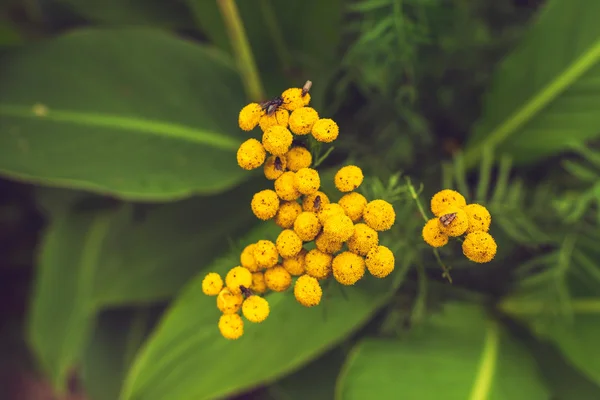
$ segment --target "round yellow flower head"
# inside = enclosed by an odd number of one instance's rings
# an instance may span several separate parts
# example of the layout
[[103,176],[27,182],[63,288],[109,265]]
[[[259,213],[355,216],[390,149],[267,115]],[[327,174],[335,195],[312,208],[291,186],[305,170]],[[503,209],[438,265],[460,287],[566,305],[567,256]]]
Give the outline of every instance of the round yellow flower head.
[[264,163],[266,156],[266,152],[263,146],[257,139],[251,138],[242,143],[239,148],[237,152],[237,159],[238,165],[242,168],[246,170],[251,170],[260,167]]
[[311,276],[307,275],[301,275],[297,280],[294,287],[294,294],[297,301],[302,305],[306,307],[311,307],[315,306],[319,304],[322,296],[322,290],[319,283],[317,279]]
[[294,231],[290,229],[286,229],[281,232],[278,237],[276,241],[276,246],[279,253],[283,258],[290,258],[296,256],[301,251],[303,243],[299,236]]
[[441,231],[449,236],[454,237],[460,236],[464,234],[467,230],[469,225],[468,222],[468,218],[466,212],[462,209],[455,207],[450,207],[442,212],[438,219],[438,223]]
[[341,192],[350,192],[358,188],[363,181],[364,177],[361,169],[355,165],[343,166],[335,175],[334,181],[336,188]]
[[325,253],[332,254],[339,252],[342,248],[343,244],[342,242],[338,241],[324,233],[320,233],[315,240],[315,244],[317,249]]
[[301,146],[294,146],[285,155],[287,163],[287,168],[288,170],[296,172],[303,168],[306,168],[310,166],[312,162],[312,156],[309,150]]
[[257,294],[263,294],[267,291],[266,283],[263,272],[254,272],[252,275],[252,284],[249,289],[254,293]]
[[264,321],[268,316],[270,311],[268,301],[260,296],[253,295],[244,300],[242,307],[242,312],[245,318],[254,323],[259,323]]
[[270,268],[276,265],[279,258],[279,255],[276,246],[272,241],[266,240],[259,240],[255,246],[254,253],[254,257],[257,264],[260,268]]
[[297,109],[305,106],[309,104],[310,100],[310,94],[306,93],[303,97],[301,88],[291,88],[284,91],[281,96],[283,101],[282,107],[290,111],[293,111]]
[[[319,212],[322,207],[331,203],[327,195],[320,191],[314,193],[303,197],[302,206],[302,210],[312,212],[316,213]],[[319,199],[317,202],[317,198]]]
[[309,168],[303,168],[295,173],[295,185],[297,189],[301,194],[308,195],[317,192],[320,187],[320,178],[318,173],[315,169]]
[[217,301],[216,301],[218,309],[224,314],[233,314],[237,312],[240,308],[243,301],[243,297],[241,293],[234,294],[228,287],[224,287],[217,296]]
[[238,121],[240,128],[245,131],[249,131],[255,128],[258,124],[260,119],[264,114],[264,112],[260,104],[256,103],[251,103],[242,108],[239,114]]
[[377,246],[379,242],[378,233],[367,225],[363,223],[359,223],[354,226],[354,233],[352,237],[348,240],[347,244],[350,251],[357,254],[365,257],[372,248]]
[[362,218],[364,210],[367,204],[367,199],[361,194],[357,192],[350,192],[341,197],[339,201],[340,206],[344,209],[346,215],[350,217],[353,222],[357,222]]
[[277,213],[279,208],[280,202],[279,198],[276,192],[272,190],[268,189],[259,192],[254,195],[251,201],[251,208],[255,216],[261,220],[268,220],[274,217]]
[[304,211],[298,215],[294,223],[293,229],[303,242],[308,242],[314,240],[321,228],[321,225],[316,214],[312,212],[308,212]]
[[374,276],[378,278],[383,278],[389,275],[395,269],[395,258],[391,250],[384,246],[376,246],[371,249],[367,255],[365,261],[368,271]]
[[231,269],[227,274],[225,280],[227,286],[233,294],[241,294],[240,285],[249,288],[252,284],[252,273],[248,269],[238,266]]
[[467,215],[468,221],[469,226],[466,232],[468,233],[477,232],[488,232],[491,224],[491,216],[488,210],[484,206],[477,204],[467,204],[463,209]]
[[319,118],[317,111],[310,107],[302,107],[293,111],[290,116],[289,121],[289,125],[290,129],[294,134],[301,135],[305,135],[311,133],[311,130],[314,124]]
[[331,119],[320,119],[316,121],[312,127],[312,134],[315,139],[320,142],[328,143],[332,142],[338,138],[339,132],[339,128],[336,122]]
[[326,278],[330,275],[331,271],[332,255],[323,252],[317,249],[312,249],[306,254],[305,259],[305,270],[307,274],[313,277],[318,279],[322,279]]
[[474,232],[466,235],[465,239],[462,245],[464,255],[470,260],[479,263],[483,263],[490,262],[494,257],[497,251],[497,244],[491,235],[486,232]]
[[318,215],[319,221],[323,224],[330,217],[334,215],[339,214],[345,215],[345,211],[341,205],[337,203],[330,203],[321,206]]
[[363,218],[365,223],[376,231],[385,231],[390,229],[393,225],[395,221],[396,215],[392,205],[389,202],[379,199],[371,201],[367,204],[363,213]]
[[283,259],[282,266],[293,276],[299,276],[305,273],[305,257],[307,253],[305,249],[301,249],[301,251],[294,257]]
[[463,208],[466,204],[466,201],[463,195],[453,190],[448,189],[444,189],[433,196],[430,204],[432,213],[436,216],[439,217],[443,211],[451,207]]
[[275,217],[275,223],[280,227],[284,229],[288,229],[292,227],[297,217],[302,211],[302,206],[295,201],[285,201],[280,204],[279,209]]
[[422,231],[422,235],[425,242],[429,245],[433,247],[442,247],[448,243],[448,235],[441,231],[437,218],[432,218],[425,224]]
[[244,323],[241,317],[237,314],[226,314],[221,316],[218,323],[218,327],[223,337],[230,340],[235,340],[239,338],[243,335],[244,331]]
[[256,244],[251,244],[243,248],[245,249],[241,252],[240,259],[240,265],[245,268],[252,272],[256,272],[260,269],[255,260],[254,255]]
[[286,170],[287,160],[285,156],[271,156],[266,159],[264,166],[264,171],[265,177],[269,180],[275,180],[281,176]]
[[288,127],[289,117],[289,113],[286,109],[278,108],[273,114],[269,115],[265,114],[260,118],[259,123],[261,130],[265,131],[269,128],[273,126],[279,126]]
[[262,143],[266,151],[273,155],[282,156],[286,154],[290,148],[293,140],[292,134],[286,127],[275,125],[267,129],[263,134],[262,139]]
[[274,187],[277,194],[282,200],[291,201],[298,199],[301,195],[297,189],[295,185],[295,173],[291,171],[288,171],[283,173],[280,177],[275,180]]
[[223,287],[223,281],[220,275],[217,273],[211,272],[213,273],[208,273],[205,277],[202,282],[202,287],[203,293],[209,296],[215,296],[219,294]]
[[334,214],[325,221],[323,225],[323,232],[331,238],[336,241],[345,242],[353,236],[354,232],[354,225],[352,221],[349,217],[344,214]]
[[363,277],[365,272],[365,262],[363,258],[358,255],[348,251],[341,253],[334,258],[332,264],[333,277],[340,283],[344,285],[353,285]]
[[267,287],[272,290],[276,292],[282,292],[288,289],[291,284],[292,280],[291,275],[288,271],[281,266],[278,265],[265,271],[265,279]]

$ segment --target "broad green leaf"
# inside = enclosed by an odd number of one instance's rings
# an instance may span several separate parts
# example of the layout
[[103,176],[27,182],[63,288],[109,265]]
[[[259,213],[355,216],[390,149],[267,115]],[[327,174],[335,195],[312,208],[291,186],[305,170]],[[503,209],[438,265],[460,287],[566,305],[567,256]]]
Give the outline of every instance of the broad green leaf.
[[[291,289],[284,293],[275,293],[267,295],[271,310],[269,318],[261,324],[245,323],[245,334],[236,341],[228,341],[220,335],[217,325],[220,314],[215,304],[215,299],[204,295],[201,286],[204,275],[200,275],[191,282],[167,312],[157,329],[140,352],[130,372],[121,395],[122,400],[142,399],[147,400],[171,398],[200,400],[224,397],[273,381],[313,359],[362,325],[390,296],[393,289],[398,286],[411,261],[405,257],[397,260],[397,269],[391,277],[381,280],[367,276],[354,287],[344,288],[345,297],[337,284],[330,285],[320,306],[315,308],[304,308],[296,302]],[[261,238],[274,239],[280,229],[270,224],[261,224],[258,230],[254,231],[243,242],[244,246]],[[217,262],[206,270],[223,273],[239,263],[239,249],[228,257]]]
[[335,398],[347,400],[372,398],[384,400],[401,398],[412,399],[439,399],[441,395],[445,400],[486,399],[527,400],[548,399],[548,393],[541,381],[533,360],[524,347],[509,336],[495,321],[489,320],[479,306],[454,303],[446,305],[441,315],[434,315],[420,335],[413,336],[407,340],[389,339],[365,339],[357,345],[349,357],[338,381]]
[[465,157],[468,169],[475,167],[483,146],[492,146],[512,156],[516,163],[531,163],[564,150],[573,142],[581,142],[597,136],[600,131],[600,115],[597,111],[597,105],[600,100],[600,27],[596,18],[600,13],[600,2],[583,0],[550,0],[542,10],[539,18],[520,44],[499,66],[493,77],[492,85],[484,106],[483,114],[467,144]]
[[237,125],[237,114],[245,102],[241,83],[234,69],[215,51],[162,32],[143,28],[138,29],[82,30],[11,51],[2,59],[0,70],[0,173],[13,178],[46,185],[82,189],[127,199],[144,200],[170,200],[187,197],[195,193],[212,194],[234,186],[249,175],[235,163],[235,154],[240,143],[246,138]]

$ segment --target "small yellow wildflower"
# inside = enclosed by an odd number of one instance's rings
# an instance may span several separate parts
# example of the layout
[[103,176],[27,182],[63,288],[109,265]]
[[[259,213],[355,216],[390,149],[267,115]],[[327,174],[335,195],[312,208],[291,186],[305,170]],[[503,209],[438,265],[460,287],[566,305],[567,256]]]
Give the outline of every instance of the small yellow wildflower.
[[[303,197],[302,208],[304,211],[308,211],[316,213],[325,205],[330,204],[330,201],[327,195],[320,191],[314,193]],[[319,200],[319,207],[315,207],[315,202],[318,196]]]
[[282,292],[288,289],[291,284],[292,280],[291,275],[288,271],[281,266],[278,265],[265,271],[264,275],[267,287],[272,290],[276,292]]
[[262,139],[262,143],[266,151],[273,155],[282,156],[286,154],[290,148],[293,140],[292,134],[286,127],[275,125],[267,129],[263,134]]
[[221,316],[218,323],[218,327],[223,337],[230,340],[235,340],[239,338],[243,335],[244,331],[244,323],[241,317],[237,314],[227,314]]
[[252,275],[252,284],[249,289],[254,293],[257,294],[263,294],[267,291],[266,283],[263,272],[254,272]]
[[248,288],[252,285],[252,273],[248,269],[238,266],[231,269],[227,274],[225,279],[225,283],[232,293],[237,294],[241,293],[240,286]]
[[384,278],[390,274],[395,269],[395,258],[392,252],[388,247],[382,246],[376,246],[371,249],[367,255],[365,261],[368,271],[374,276],[378,278]]
[[466,212],[462,209],[455,207],[450,207],[441,213],[440,217],[450,214],[454,215],[453,219],[448,220],[447,227],[438,217],[438,223],[441,231],[448,235],[448,236],[455,237],[463,235],[467,230],[469,225],[468,218]]
[[302,96],[302,88],[291,88],[284,91],[281,96],[283,100],[282,107],[289,111],[293,111],[297,109],[305,106],[309,104],[310,100],[310,94],[308,93]]
[[314,123],[311,131],[312,135],[316,140],[320,142],[329,143],[337,139],[339,132],[339,128],[337,124],[331,119],[320,119]]
[[279,198],[277,194],[274,190],[267,189],[259,192],[254,195],[251,201],[251,208],[253,212],[256,217],[262,220],[268,220],[272,218],[277,214],[279,207],[280,202]]
[[488,210],[483,206],[479,204],[467,204],[463,209],[467,215],[468,221],[469,226],[466,232],[468,233],[477,232],[488,232],[491,224],[491,216]]
[[347,251],[339,254],[333,259],[332,268],[334,278],[340,283],[344,285],[353,285],[363,277],[365,272],[365,261],[360,255]]
[[238,123],[241,129],[245,131],[249,131],[253,129],[257,126],[262,115],[264,115],[264,112],[260,104],[256,103],[251,103],[242,108],[239,114]]
[[293,229],[303,242],[308,242],[314,240],[321,228],[321,225],[316,214],[312,212],[308,212],[304,211],[298,215],[294,223]]
[[233,314],[237,312],[240,308],[243,301],[243,297],[241,293],[234,294],[228,287],[224,287],[217,296],[216,302],[219,310],[224,314]]
[[297,301],[302,305],[306,307],[311,307],[315,306],[319,304],[322,296],[322,290],[319,283],[317,279],[311,276],[307,275],[301,275],[297,280],[294,287],[294,294]]
[[285,156],[271,156],[266,159],[264,166],[264,171],[265,177],[269,180],[274,180],[280,177],[286,170],[286,166],[287,162]]
[[223,281],[220,275],[217,273],[211,272],[213,273],[208,273],[205,277],[202,282],[202,287],[203,293],[209,296],[215,296],[219,294],[223,287]]
[[341,214],[345,215],[345,211],[341,205],[337,203],[330,203],[321,206],[318,215],[319,221],[323,224],[330,217],[337,214]]
[[256,272],[260,269],[255,260],[254,255],[256,244],[251,244],[243,248],[245,249],[241,252],[240,259],[240,265],[245,268],[252,272]]
[[280,227],[284,229],[288,229],[292,227],[297,217],[302,211],[302,206],[295,201],[285,201],[281,203],[279,209],[275,217],[275,223]]
[[259,267],[264,268],[270,268],[276,265],[279,258],[276,246],[272,241],[266,240],[259,240],[256,244],[254,250],[254,257],[256,262]]
[[339,252],[343,246],[343,242],[338,241],[333,238],[322,232],[316,237],[315,242],[316,248],[321,251],[325,253],[332,254]]
[[374,247],[378,245],[379,240],[377,231],[371,228],[367,225],[363,223],[359,223],[354,226],[354,233],[352,237],[348,240],[347,244],[350,251],[357,254],[362,256],[366,256],[369,251]]
[[422,235],[425,242],[429,245],[433,247],[442,247],[448,243],[448,235],[441,231],[438,222],[438,218],[432,218],[425,224],[422,231]]
[[347,215],[343,214],[335,214],[326,219],[323,225],[323,232],[327,235],[334,240],[342,242],[346,242],[354,233],[354,225],[351,219]]
[[289,112],[282,108],[278,108],[273,114],[269,115],[265,114],[260,118],[259,123],[261,130],[265,131],[269,128],[273,126],[282,126],[287,128],[289,120]]
[[298,199],[302,195],[297,189],[295,185],[295,173],[291,171],[288,171],[283,173],[280,177],[275,180],[274,187],[277,194],[282,200],[291,201]]
[[238,165],[242,168],[246,170],[251,170],[260,167],[264,162],[266,157],[266,153],[265,149],[261,143],[257,139],[251,138],[242,143],[239,148],[237,152],[237,159]]
[[270,311],[268,301],[260,296],[253,295],[245,299],[242,305],[242,312],[245,318],[254,323],[259,323],[264,321],[268,316]]
[[311,133],[311,130],[314,124],[319,118],[317,111],[310,107],[302,107],[293,111],[290,116],[289,121],[289,125],[290,129],[294,134],[301,135],[305,135]]
[[295,173],[295,178],[294,182],[297,189],[301,194],[308,195],[312,194],[318,191],[320,187],[320,178],[318,173],[315,169],[309,168],[302,168]]
[[337,189],[341,192],[350,192],[358,188],[363,181],[364,177],[361,169],[354,165],[349,165],[343,167],[339,169],[335,175],[334,180],[335,185]]
[[466,206],[466,201],[463,195],[453,190],[445,189],[440,191],[433,196],[431,200],[431,210],[436,217],[442,216],[442,212],[450,207],[462,208]]
[[306,249],[302,249],[295,257],[287,258],[283,259],[282,266],[293,276],[299,276],[305,273],[305,257],[307,253]]
[[288,170],[295,172],[303,168],[306,168],[310,166],[312,162],[312,156],[310,152],[305,148],[301,146],[294,146],[285,155],[287,167]]
[[362,218],[364,210],[367,204],[367,199],[361,194],[357,192],[350,192],[341,197],[338,203],[344,210],[346,215],[350,217],[353,222],[357,222]]
[[330,275],[331,271],[332,255],[323,252],[317,249],[312,249],[306,254],[305,259],[305,270],[307,274],[315,278],[320,279],[325,279]]
[[486,232],[474,232],[466,235],[465,239],[462,245],[463,253],[469,260],[479,263],[484,263],[489,262],[494,258],[497,251],[497,244],[491,235]]
[[392,205],[389,202],[379,199],[369,202],[366,206],[363,215],[364,222],[369,226],[377,231],[385,231],[390,229],[394,224],[396,215]]
[[278,236],[276,242],[276,246],[279,253],[283,258],[288,258],[295,257],[301,251],[303,243],[299,236],[294,231],[290,229],[286,229],[281,232]]

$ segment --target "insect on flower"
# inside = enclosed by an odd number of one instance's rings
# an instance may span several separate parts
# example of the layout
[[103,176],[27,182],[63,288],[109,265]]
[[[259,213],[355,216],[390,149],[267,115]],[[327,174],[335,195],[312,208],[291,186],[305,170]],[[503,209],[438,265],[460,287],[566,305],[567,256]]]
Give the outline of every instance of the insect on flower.
[[284,170],[283,169],[283,165],[281,160],[279,156],[277,156],[274,161],[274,166],[275,170],[280,171]]
[[253,295],[253,293],[250,289],[245,287],[246,286],[240,285],[240,289],[244,298],[247,298]]
[[263,102],[260,104],[264,112],[265,110],[267,115],[272,115],[283,103],[283,97],[282,99],[281,95],[270,100]]
[[451,213],[445,214],[439,217],[440,222],[445,226],[445,227],[450,225],[455,219],[457,215],[457,213],[453,212],[455,213]]
[[315,211],[319,211],[321,206],[321,196],[319,195],[318,194],[315,198],[313,205],[315,210]]
[[308,80],[307,80],[302,89],[301,96],[304,97],[310,90],[312,86],[312,81]]

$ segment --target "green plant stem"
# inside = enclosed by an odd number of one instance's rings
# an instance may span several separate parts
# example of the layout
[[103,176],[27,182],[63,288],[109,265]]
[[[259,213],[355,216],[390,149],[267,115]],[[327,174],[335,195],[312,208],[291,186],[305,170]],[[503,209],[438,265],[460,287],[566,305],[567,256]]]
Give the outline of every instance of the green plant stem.
[[242,20],[241,20],[235,0],[216,0],[224,20],[229,35],[237,65],[240,74],[249,100],[258,102],[266,99],[265,93],[258,71],[254,57],[245,30]]
[[332,146],[321,156],[318,159],[314,164],[313,168],[317,168],[329,155],[334,149],[334,147]]
[[260,3],[261,9],[265,23],[270,36],[273,41],[275,53],[276,53],[280,62],[281,66],[284,71],[288,71],[291,66],[291,56],[286,45],[283,34],[278,23],[277,17],[274,11],[270,0],[261,0]]

